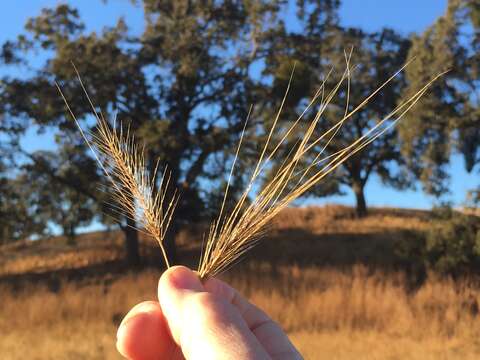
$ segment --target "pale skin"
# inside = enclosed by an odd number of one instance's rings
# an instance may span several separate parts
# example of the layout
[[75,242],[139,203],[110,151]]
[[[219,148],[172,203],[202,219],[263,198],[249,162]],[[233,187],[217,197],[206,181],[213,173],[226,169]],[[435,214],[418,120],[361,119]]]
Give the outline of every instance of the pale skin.
[[202,284],[196,273],[183,266],[175,266],[166,271],[160,278],[158,292],[159,301],[145,301],[133,307],[123,320],[117,332],[117,349],[125,357],[132,360],[222,359],[257,360],[270,359],[281,360],[302,358],[281,328],[261,310],[252,304],[226,283],[217,279],[210,279]]

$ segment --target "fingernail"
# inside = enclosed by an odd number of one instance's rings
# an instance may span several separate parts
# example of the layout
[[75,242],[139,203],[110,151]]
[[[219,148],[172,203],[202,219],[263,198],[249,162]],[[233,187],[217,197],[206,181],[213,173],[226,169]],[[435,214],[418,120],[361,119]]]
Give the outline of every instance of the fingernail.
[[124,321],[126,322],[122,322],[117,331],[116,337],[117,341],[117,343],[119,339],[123,338],[123,336],[127,326],[126,325],[128,321]]
[[117,350],[123,357],[128,358],[128,354],[127,349],[125,345],[128,340],[128,331],[127,329],[130,322],[130,320],[135,319],[135,316],[133,316],[123,320],[119,327],[117,331],[116,338],[116,348]]
[[197,274],[191,270],[186,267],[182,266],[177,266],[171,269],[171,273],[169,275],[170,284],[174,287],[179,290],[202,291],[204,290],[202,285]]

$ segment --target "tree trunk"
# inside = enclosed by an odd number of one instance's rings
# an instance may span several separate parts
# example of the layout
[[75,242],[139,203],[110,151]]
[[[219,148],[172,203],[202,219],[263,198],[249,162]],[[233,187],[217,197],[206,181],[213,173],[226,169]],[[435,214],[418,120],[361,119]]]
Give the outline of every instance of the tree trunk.
[[125,236],[126,258],[128,265],[136,267],[140,265],[141,261],[139,251],[139,247],[138,232],[135,228],[135,222],[127,217],[127,226],[122,227]]
[[66,236],[68,245],[72,246],[76,245],[75,228],[76,227],[72,224],[67,224],[69,225],[65,225],[64,231],[64,235]]
[[364,193],[364,185],[363,185],[359,183],[355,183],[352,187],[355,194],[356,200],[356,211],[357,217],[361,218],[367,216],[368,212],[367,211],[367,207],[365,198]]

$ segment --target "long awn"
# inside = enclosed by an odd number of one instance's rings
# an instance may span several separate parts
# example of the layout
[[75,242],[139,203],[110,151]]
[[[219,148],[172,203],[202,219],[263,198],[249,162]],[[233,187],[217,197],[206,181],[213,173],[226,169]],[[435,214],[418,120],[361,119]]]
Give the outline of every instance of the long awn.
[[171,222],[178,198],[176,190],[172,196],[167,196],[170,180],[169,174],[165,171],[157,186],[156,174],[158,169],[158,162],[152,174],[146,169],[144,152],[136,145],[134,137],[129,130],[123,131],[121,127],[117,131],[116,120],[111,126],[102,113],[97,112],[78,72],[75,67],[78,79],[89,103],[97,123],[97,132],[90,134],[91,141],[79,123],[59,85],[57,87],[64,101],[69,112],[80,131],[82,136],[102,169],[111,182],[113,189],[113,199],[115,203],[114,207],[123,209],[125,215],[136,221],[144,231],[158,242],[166,265],[170,266],[164,244],[166,233]]
[[[350,66],[351,51],[346,57],[346,70],[331,91],[326,94],[325,79],[305,109],[285,132],[270,152],[277,126],[289,92],[292,76],[286,91],[248,183],[232,210],[227,212],[226,207],[230,185],[247,126],[247,117],[233,161],[219,214],[216,220],[211,224],[200,259],[198,270],[199,277],[203,280],[216,276],[235,264],[242,255],[256,244],[265,231],[267,224],[282,210],[314,186],[348,159],[393,127],[419,100],[436,80],[445,73],[437,75],[410,97],[402,102],[359,138],[339,151],[324,156],[326,149],[345,123],[367,104],[409,64],[408,62],[358,105],[349,111],[350,78],[352,70]],[[155,176],[157,167],[151,175],[146,169],[144,153],[138,148],[130,131],[117,130],[116,124],[111,125],[95,108],[76,69],[76,73],[97,121],[97,134],[90,134],[91,141],[82,129],[58,84],[58,89],[70,113],[99,164],[113,185],[115,202],[132,218],[136,220],[159,243],[166,265],[170,266],[163,242],[178,199],[176,190],[172,196],[167,196],[170,178],[165,172],[157,188]],[[333,126],[317,138],[314,132],[320,120],[346,80],[347,84],[345,115]],[[281,159],[279,150],[309,112],[316,104],[318,108],[308,124],[302,138],[293,145]],[[273,177],[266,181],[250,202],[248,200],[273,161],[280,164]],[[304,159],[309,159],[306,166],[302,165]]]
[[[346,70],[334,88],[325,96],[325,80],[306,108],[286,131],[271,152],[267,153],[288,93],[288,87],[279,110],[270,129],[268,136],[247,186],[230,213],[223,217],[223,212],[229,189],[228,183],[225,191],[223,203],[218,217],[211,226],[207,237],[200,261],[198,272],[201,279],[206,279],[215,276],[224,271],[237,261],[243,254],[254,246],[261,237],[267,224],[282,210],[337,168],[345,161],[368,145],[395,125],[416,103],[435,81],[445,73],[437,75],[408,99],[404,101],[379,121],[362,136],[341,150],[323,157],[323,154],[344,123],[363,107],[385,86],[394,79],[398,72],[392,76],[376,90],[351,111],[348,111],[349,94],[347,89],[347,103],[344,116],[333,126],[319,137],[314,139],[315,130],[326,109],[344,82],[348,81],[347,88],[349,90],[351,69],[349,65],[350,56],[348,56]],[[308,125],[303,137],[289,150],[286,158],[277,159],[281,164],[271,179],[265,183],[247,206],[247,200],[255,188],[265,170],[287,138],[299,124],[306,113],[316,102],[320,102],[317,112]],[[324,143],[307,166],[300,169],[301,160],[313,152],[323,140]],[[230,180],[239,152],[238,147],[229,178]],[[408,64],[398,71],[403,70]]]

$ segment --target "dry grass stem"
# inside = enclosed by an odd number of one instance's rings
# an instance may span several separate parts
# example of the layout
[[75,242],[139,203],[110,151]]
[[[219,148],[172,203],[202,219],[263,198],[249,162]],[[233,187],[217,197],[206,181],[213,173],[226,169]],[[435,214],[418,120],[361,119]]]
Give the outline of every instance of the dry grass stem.
[[76,72],[79,80],[88,100],[97,121],[97,132],[90,134],[91,141],[81,127],[78,120],[69,105],[59,85],[57,87],[65,103],[68,110],[81,132],[82,136],[93,153],[96,159],[111,182],[113,191],[114,208],[123,210],[124,215],[135,221],[145,232],[156,240],[160,246],[166,265],[170,266],[163,242],[166,232],[171,221],[178,198],[176,192],[167,198],[167,190],[169,186],[170,177],[166,171],[157,185],[156,175],[158,167],[158,161],[152,175],[147,169],[144,154],[135,143],[134,137],[127,128],[126,132],[120,127],[117,131],[116,120],[111,126],[102,114],[97,112],[77,71]]
[[[332,69],[304,110],[280,138],[276,145],[271,144],[291,85],[293,73],[256,165],[246,188],[231,211],[226,211],[225,207],[236,162],[239,156],[248,118],[243,129],[230,172],[218,218],[213,222],[207,235],[206,244],[202,252],[198,271],[200,278],[205,279],[217,275],[231,266],[248,250],[254,246],[265,230],[267,224],[283,209],[314,186],[326,176],[337,169],[341,164],[393,127],[415,104],[441,74],[435,77],[408,99],[404,101],[355,141],[339,151],[324,155],[332,141],[341,129],[344,123],[350,119],[401,72],[409,63],[405,65],[358,105],[350,111],[350,80],[353,67],[349,67],[352,52],[345,54],[346,69],[332,90],[327,93],[324,86],[331,75]],[[167,265],[169,265],[163,242],[167,228],[171,220],[178,197],[175,192],[165,207],[169,177],[164,173],[156,192],[156,181],[146,169],[144,153],[139,150],[130,131],[117,131],[115,123],[111,126],[96,110],[77,71],[77,75],[97,121],[97,134],[91,134],[92,142],[87,139],[61,90],[57,85],[68,109],[100,165],[113,184],[115,202],[133,219],[139,222],[148,234],[158,241]],[[318,137],[315,135],[318,123],[346,81],[346,102],[344,115],[335,125]],[[301,138],[287,151],[287,155],[278,155],[280,149],[305,117],[316,108]],[[266,181],[250,202],[248,200],[274,162],[280,165],[271,179]],[[299,168],[305,160],[309,161],[306,167]]]
[[[420,98],[437,78],[443,75],[443,73],[435,77],[408,99],[404,101],[377,123],[361,137],[343,149],[323,157],[321,157],[344,123],[362,108],[399,73],[397,72],[375,91],[351,111],[349,111],[349,100],[350,78],[352,69],[349,64],[351,54],[345,55],[347,66],[341,78],[331,91],[325,96],[325,80],[303,112],[286,131],[272,151],[268,151],[290,88],[290,83],[280,106],[248,184],[231,212],[224,216],[224,208],[229,188],[228,184],[218,219],[213,223],[207,236],[205,248],[202,253],[198,270],[200,277],[204,279],[215,276],[224,271],[237,261],[241,255],[253,247],[261,236],[266,226],[279,212],[337,168],[350,157],[361,150],[394,126],[403,116]],[[315,130],[325,111],[346,80],[347,82],[347,102],[344,115],[333,127],[315,139]],[[302,138],[288,152],[285,158],[275,158],[279,148],[286,143],[287,139],[305,116],[316,105],[318,109],[310,121]],[[248,205],[247,200],[252,193],[262,176],[272,163],[272,159],[281,164],[273,177],[266,182]],[[304,168],[300,169],[300,161],[313,156],[313,160]],[[241,144],[240,140],[229,178],[230,182]],[[320,151],[314,151],[320,145]],[[408,63],[398,71],[403,70]]]

